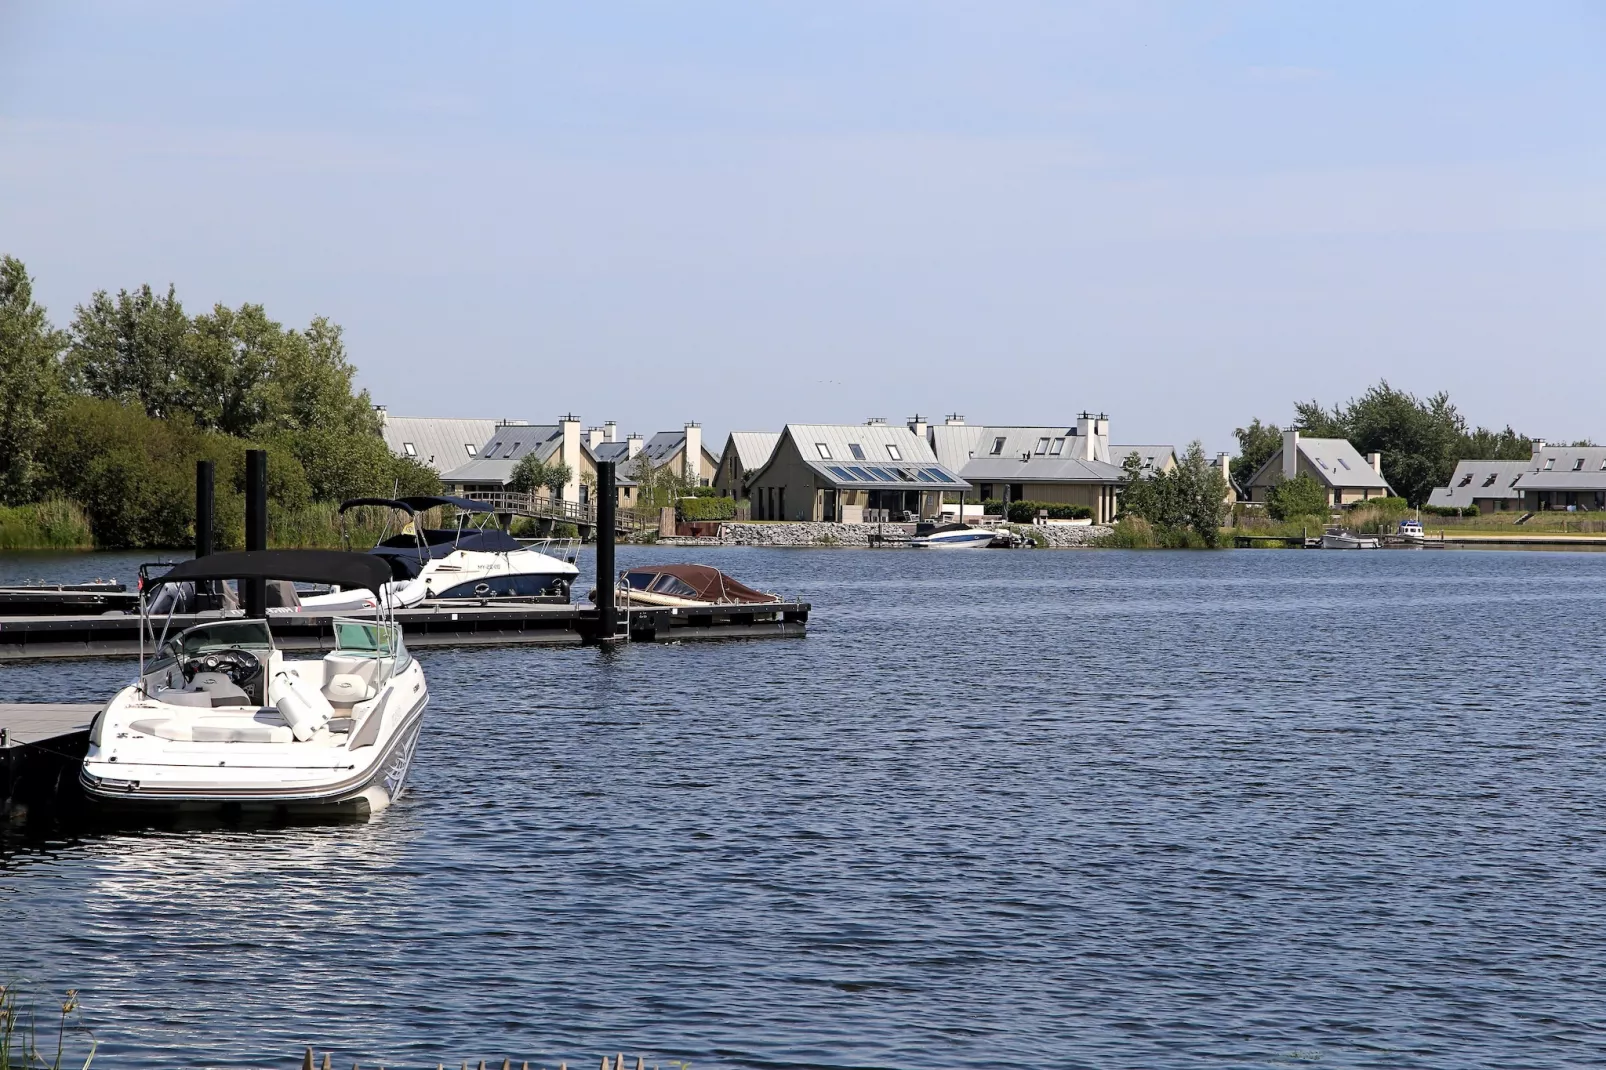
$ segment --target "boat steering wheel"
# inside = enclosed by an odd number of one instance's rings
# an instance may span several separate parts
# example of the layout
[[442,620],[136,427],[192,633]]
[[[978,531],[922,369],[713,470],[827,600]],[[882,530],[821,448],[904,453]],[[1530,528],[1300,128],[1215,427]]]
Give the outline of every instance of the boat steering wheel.
[[218,650],[194,656],[186,660],[184,667],[186,677],[192,677],[199,672],[221,672],[239,687],[246,688],[262,674],[262,663],[251,654],[236,650]]

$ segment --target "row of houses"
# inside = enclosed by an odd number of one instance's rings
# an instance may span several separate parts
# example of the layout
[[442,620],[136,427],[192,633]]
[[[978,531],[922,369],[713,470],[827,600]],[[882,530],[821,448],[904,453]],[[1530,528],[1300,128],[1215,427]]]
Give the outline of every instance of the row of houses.
[[1431,491],[1429,506],[1462,509],[1475,506],[1481,513],[1507,511],[1576,510],[1595,511],[1606,509],[1606,447],[1594,446],[1553,447],[1541,440],[1534,443],[1532,455],[1528,460],[1460,461],[1448,485]]

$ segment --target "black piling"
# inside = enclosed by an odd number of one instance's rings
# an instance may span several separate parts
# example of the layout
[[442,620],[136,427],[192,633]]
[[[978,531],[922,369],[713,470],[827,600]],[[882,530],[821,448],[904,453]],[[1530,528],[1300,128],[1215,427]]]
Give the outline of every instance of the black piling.
[[196,464],[195,548],[195,558],[210,555],[214,546],[213,528],[214,520],[214,462],[200,459]]
[[615,461],[598,461],[597,466],[596,530],[596,603],[598,611],[597,633],[599,641],[608,641],[614,636],[616,628],[615,586],[616,492]]
[[[262,450],[247,450],[245,472],[245,550],[265,550],[267,546],[267,452]],[[262,618],[266,616],[266,580],[241,580],[241,601],[247,618]]]

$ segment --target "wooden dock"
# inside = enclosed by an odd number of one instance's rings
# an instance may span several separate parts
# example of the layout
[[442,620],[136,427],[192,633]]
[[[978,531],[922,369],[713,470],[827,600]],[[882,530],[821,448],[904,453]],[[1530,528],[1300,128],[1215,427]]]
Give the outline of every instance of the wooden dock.
[[[499,645],[573,645],[598,641],[598,613],[594,606],[544,603],[504,603],[406,609],[395,612],[410,648]],[[633,641],[653,642],[718,639],[791,637],[805,634],[811,604],[810,603],[745,604],[695,609],[633,609],[619,614],[618,629]],[[139,618],[135,615],[111,614],[90,616],[0,617],[0,661],[49,658],[129,657],[139,653]],[[332,648],[332,616],[300,613],[269,616],[275,642],[285,650],[326,650]],[[222,619],[217,613],[174,615],[167,626],[170,635],[192,626]],[[166,617],[152,621],[159,636]],[[147,636],[146,650],[154,646]]]
[[13,824],[25,820],[31,809],[54,811],[78,798],[77,780],[79,767],[87,748],[89,725],[102,706],[67,704],[0,704],[0,817]]

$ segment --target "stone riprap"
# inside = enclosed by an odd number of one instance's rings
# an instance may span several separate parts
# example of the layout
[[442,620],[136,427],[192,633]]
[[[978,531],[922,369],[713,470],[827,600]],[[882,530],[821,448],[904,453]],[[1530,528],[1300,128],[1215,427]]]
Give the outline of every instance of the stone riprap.
[[[760,522],[729,522],[720,527],[720,542],[725,545],[774,547],[837,546],[869,546],[877,536],[889,546],[906,542],[914,534],[914,524],[846,524],[823,522],[764,523]],[[1049,548],[1087,547],[1097,538],[1110,532],[1110,526],[1049,526],[1027,529],[1043,535]]]

